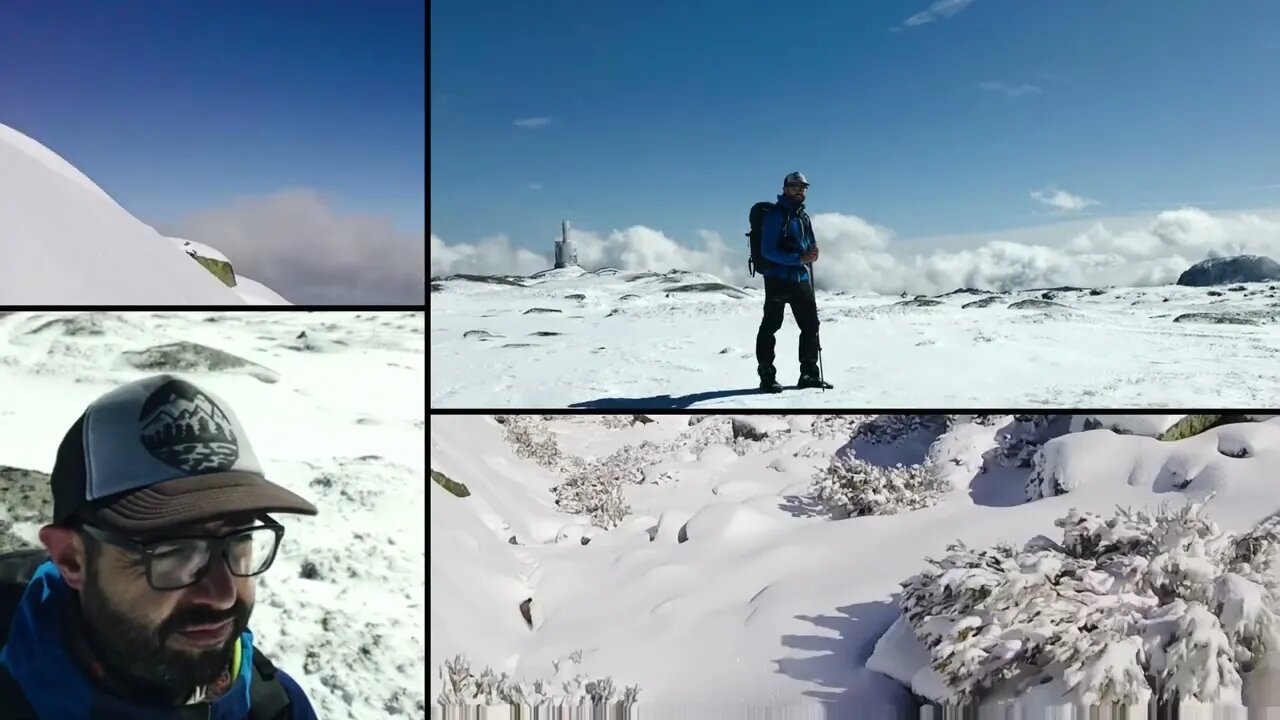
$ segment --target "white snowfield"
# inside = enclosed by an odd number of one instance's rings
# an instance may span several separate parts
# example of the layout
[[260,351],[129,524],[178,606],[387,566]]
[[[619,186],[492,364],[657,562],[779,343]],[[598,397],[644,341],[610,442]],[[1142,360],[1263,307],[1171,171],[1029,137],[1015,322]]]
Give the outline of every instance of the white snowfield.
[[14,129],[0,123],[0,266],[6,269],[0,284],[0,305],[53,304],[57,305],[132,304],[230,305],[265,302],[277,303],[278,294],[257,292],[253,285],[243,294],[223,284],[160,233],[131,215],[90,179],[50,149]]
[[[1024,486],[1032,470],[997,465],[989,458],[1006,416],[990,426],[966,423],[950,432],[932,448],[954,487],[934,505],[910,512],[832,520],[805,498],[814,474],[838,452],[852,452],[880,465],[921,463],[927,444],[911,437],[873,447],[849,443],[849,434],[818,433],[813,417],[793,416],[753,429],[767,431],[766,439],[735,450],[716,440],[723,416],[710,416],[691,429],[689,416],[655,416],[652,423],[609,428],[601,416],[562,417],[546,425],[565,455],[602,459],[624,446],[650,441],[662,447],[641,483],[623,483],[631,514],[609,531],[556,509],[552,489],[561,478],[513,452],[497,422],[489,416],[432,416],[431,465],[472,493],[461,498],[431,483],[431,702],[445,687],[438,671],[446,659],[465,654],[476,674],[487,666],[518,681],[556,678],[553,663],[581,649],[580,672],[591,678],[610,676],[617,688],[638,684],[640,718],[721,718],[774,717],[915,718],[917,698],[946,699],[946,683],[929,668],[929,654],[899,617],[900,583],[927,569],[926,557],[941,558],[954,540],[982,549],[1004,540],[1020,548],[1035,535],[1063,538],[1053,522],[1073,508],[1111,518],[1118,506],[1152,510],[1214,495],[1205,507],[1226,532],[1243,532],[1280,510],[1280,420],[1222,426],[1179,442],[1091,429],[1045,444],[1044,477],[1056,478],[1067,492],[1029,502]],[[1061,677],[1024,698],[1025,717],[1071,717],[1063,699]],[[1256,701],[1267,689],[1260,675],[1246,677],[1244,693]],[[1201,672],[1211,663],[1197,655],[1186,672]],[[530,627],[519,610],[532,597]]]
[[[479,408],[698,408],[1001,407],[1070,406],[1171,407],[1268,406],[1280,392],[1280,283],[1198,289],[1178,286],[1062,291],[1028,291],[1000,295],[954,294],[903,305],[903,298],[860,293],[818,291],[823,370],[834,391],[788,389],[779,395],[759,394],[754,349],[764,290],[723,285],[714,275],[676,272],[660,274],[565,269],[529,278],[433,279],[431,299],[431,407]],[[778,380],[786,387],[798,380],[798,329],[788,309],[776,343]],[[988,307],[962,307],[976,301]]]
[[[280,515],[287,532],[276,564],[257,581],[257,601],[249,626],[266,654],[303,685],[321,718],[328,720],[382,720],[425,716],[425,466],[424,315],[420,312],[245,312],[12,313],[0,320],[0,466],[50,472],[61,437],[89,401],[124,382],[164,370],[131,368],[128,354],[180,342],[206,346],[255,364],[237,369],[226,357],[216,357],[210,370],[207,356],[194,349],[170,351],[171,362],[188,366],[175,373],[219,395],[240,418],[269,479],[309,499],[321,512],[316,518]],[[46,484],[42,498],[15,498],[0,491],[0,535],[7,529],[34,546],[51,509]],[[163,359],[151,355],[147,366]]]

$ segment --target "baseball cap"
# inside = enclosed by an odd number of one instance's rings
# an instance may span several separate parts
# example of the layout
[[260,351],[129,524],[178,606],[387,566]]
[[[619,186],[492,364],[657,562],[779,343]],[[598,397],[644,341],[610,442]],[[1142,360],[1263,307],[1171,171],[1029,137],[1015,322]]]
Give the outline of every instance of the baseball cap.
[[798,171],[790,173],[784,178],[784,185],[791,185],[795,184],[807,186],[808,188],[809,184],[805,175]]
[[59,447],[51,477],[55,524],[78,518],[123,534],[144,534],[233,515],[268,513],[317,514],[316,507],[292,492],[267,480],[245,432],[231,408],[214,394],[174,375],[161,374],[131,382],[107,393],[92,402],[66,433]]

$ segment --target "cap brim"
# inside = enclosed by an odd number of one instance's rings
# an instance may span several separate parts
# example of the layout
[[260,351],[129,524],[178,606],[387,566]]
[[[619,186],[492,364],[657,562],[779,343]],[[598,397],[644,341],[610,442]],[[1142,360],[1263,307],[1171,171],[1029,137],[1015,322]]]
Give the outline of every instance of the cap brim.
[[143,534],[185,525],[209,522],[223,517],[249,514],[278,513],[318,515],[316,507],[292,492],[253,473],[229,471],[172,480],[129,493],[102,506],[93,507],[92,517],[106,528],[124,533]]

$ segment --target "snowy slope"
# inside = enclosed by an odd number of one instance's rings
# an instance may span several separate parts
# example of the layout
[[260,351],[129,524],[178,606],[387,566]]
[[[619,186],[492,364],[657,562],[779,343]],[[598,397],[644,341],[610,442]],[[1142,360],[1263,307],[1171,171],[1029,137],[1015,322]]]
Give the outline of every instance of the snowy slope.
[[133,217],[85,175],[40,143],[7,126],[0,125],[0,265],[7,270],[0,286],[0,304],[242,304],[241,296],[212,276],[152,228]]
[[[1228,288],[1160,287],[1014,293],[999,295],[957,293],[918,302],[872,294],[818,291],[824,371],[835,390],[790,390],[779,395],[758,394],[754,342],[761,315],[762,289],[725,286],[714,276],[690,273],[581,273],[544,273],[532,278],[433,279],[431,305],[432,407],[608,408],[873,407],[1009,407],[1089,405],[1137,406],[1265,406],[1280,390],[1280,285],[1258,284]],[[798,378],[797,329],[789,311],[777,336],[777,369],[784,386]]]
[[[610,428],[598,417],[561,418],[546,425],[563,454],[602,459],[625,447],[651,442],[643,483],[624,484],[630,512],[614,529],[589,531],[590,543],[581,544],[583,518],[548,510],[552,489],[559,480],[503,442],[503,426],[486,417],[434,416],[431,424],[432,465],[472,492],[463,498],[432,488],[432,582],[431,701],[444,688],[437,671],[444,659],[465,653],[475,670],[488,666],[524,681],[554,676],[552,663],[582,649],[585,674],[612,677],[617,686],[639,684],[642,718],[741,718],[766,708],[798,712],[826,704],[827,717],[915,717],[909,684],[928,657],[900,627],[881,642],[898,617],[900,584],[957,539],[979,548],[1004,540],[1019,546],[1037,534],[1059,536],[1053,523],[1072,507],[1110,517],[1116,506],[1151,509],[1216,492],[1208,511],[1228,531],[1242,531],[1280,510],[1273,470],[1280,465],[1280,421],[1224,426],[1176,443],[1094,429],[1056,441],[1053,466],[1070,493],[1027,502],[1024,487],[1031,470],[989,464],[1000,426],[964,425],[933,448],[954,488],[934,506],[898,514],[830,520],[805,497],[814,474],[838,452],[857,451],[883,465],[921,462],[923,451],[915,442],[862,447],[837,429],[820,432],[813,418],[783,417],[762,442],[735,441],[724,417],[711,416],[692,428],[688,416],[658,416],[652,423]],[[529,596],[536,602],[535,628],[524,626],[518,605]],[[877,668],[895,677],[867,668],[875,649]],[[925,676],[914,690],[931,691]]]
[[[168,357],[186,368],[178,373],[224,397],[240,417],[270,478],[316,503],[321,515],[315,518],[281,517],[287,531],[280,559],[258,583],[258,598],[250,626],[272,660],[298,678],[325,720],[378,720],[424,717],[425,588],[424,347],[425,318],[422,313],[262,312],[234,313],[14,313],[0,321],[0,465],[49,473],[61,436],[89,401],[118,384],[156,371],[129,367],[130,354],[179,341],[210,346],[256,365],[234,369],[226,357],[217,358],[220,370],[201,370],[202,356],[191,349]],[[8,528],[30,544],[51,510],[45,484],[36,498],[7,495],[8,486],[0,482],[0,541]]]

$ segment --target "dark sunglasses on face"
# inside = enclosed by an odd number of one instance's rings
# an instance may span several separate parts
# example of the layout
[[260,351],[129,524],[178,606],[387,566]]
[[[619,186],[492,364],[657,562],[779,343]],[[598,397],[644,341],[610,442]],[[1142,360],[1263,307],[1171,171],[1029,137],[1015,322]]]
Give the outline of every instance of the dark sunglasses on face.
[[263,516],[263,524],[234,530],[220,536],[156,538],[145,541],[126,537],[86,524],[81,525],[83,531],[100,541],[123,549],[139,557],[145,566],[148,583],[156,591],[175,591],[197,584],[206,576],[215,557],[223,558],[233,577],[253,577],[263,573],[273,565],[285,529],[269,517]]

